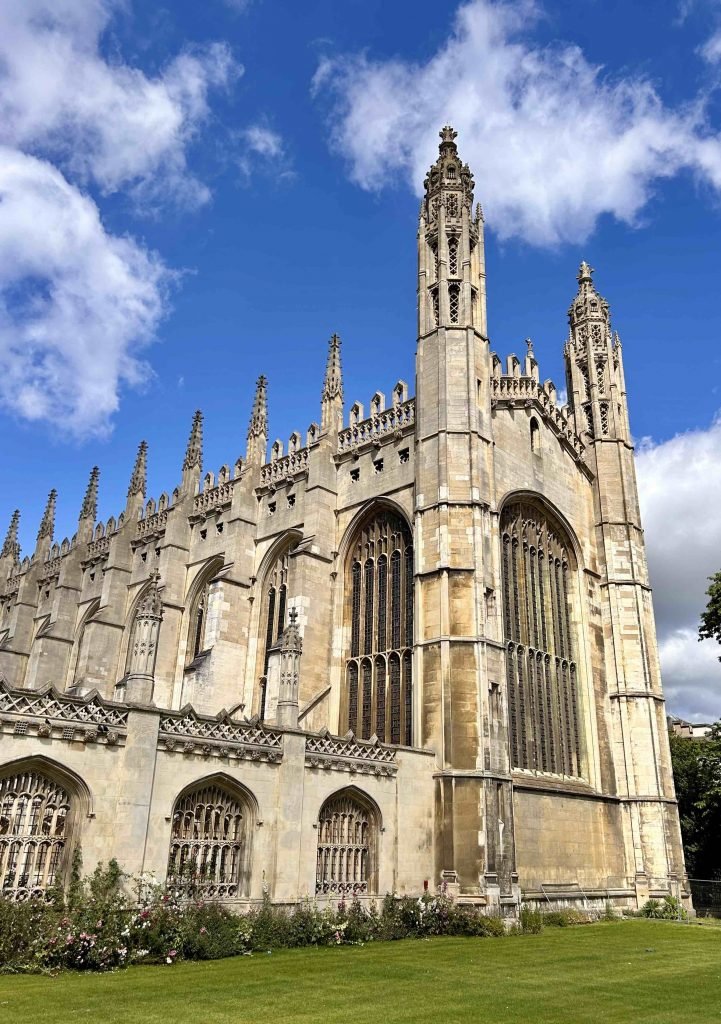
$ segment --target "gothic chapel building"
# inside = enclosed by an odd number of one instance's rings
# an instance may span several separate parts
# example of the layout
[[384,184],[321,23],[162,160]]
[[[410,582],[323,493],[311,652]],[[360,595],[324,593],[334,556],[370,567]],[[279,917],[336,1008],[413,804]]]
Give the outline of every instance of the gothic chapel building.
[[59,544],[53,540],[55,490],[49,497],[33,554],[20,559],[15,512],[0,555],[0,888],[21,898],[66,877],[74,849],[81,848],[86,870],[114,856],[128,873],[146,873],[242,906],[268,892],[275,902],[419,892],[445,884],[458,899],[512,917],[522,900],[636,907],[650,896],[687,893],[641,524],[620,341],[586,262],[581,264],[564,350],[569,404],[560,407],[552,381],[542,382],[533,349],[503,362],[490,348],[487,330],[483,215],[473,204],[473,178],[446,126],[437,159],[427,175],[418,231],[418,331],[415,398],[403,381],[344,412],[340,339],[331,337],[318,422],[269,449],[266,378],[258,379],[244,459],[203,475],[201,413],[194,418],[178,487],[146,501],[146,443],[140,444],[123,512],[106,523],[95,522],[99,471],[93,469],[75,535]]

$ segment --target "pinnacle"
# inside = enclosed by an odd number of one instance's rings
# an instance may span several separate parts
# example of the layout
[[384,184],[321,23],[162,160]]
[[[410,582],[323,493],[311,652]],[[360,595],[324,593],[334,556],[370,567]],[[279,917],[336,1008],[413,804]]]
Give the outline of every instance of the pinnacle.
[[80,520],[88,519],[94,522],[97,516],[97,506],[99,473],[99,469],[96,465],[91,471],[80,514]]
[[594,270],[584,259],[580,265],[577,279],[579,284],[588,283],[592,283],[592,277]]
[[38,532],[37,539],[39,541],[46,538],[52,539],[54,530],[55,513],[57,494],[57,490],[53,489],[49,493],[45,509]]
[[441,149],[443,146],[450,145],[455,149],[455,140],[458,134],[449,123],[443,127],[439,133],[439,137],[441,138]]
[[256,383],[256,388],[251,416],[248,431],[248,440],[259,437],[267,437],[268,428],[267,423],[267,378],[261,374]]
[[202,448],[203,436],[202,432],[203,416],[201,411],[197,410],[194,415],[190,434],[183,464],[183,471],[189,470],[195,468],[202,470]]
[[0,551],[0,557],[12,557],[14,562],[18,560],[20,552],[20,546],[18,542],[18,532],[20,512],[17,508],[13,513],[11,519],[2,549]]
[[322,402],[338,399],[343,400],[343,389],[341,359],[340,353],[341,345],[341,338],[334,332],[329,342],[327,361],[322,394]]
[[145,498],[147,469],[147,458],[148,444],[144,439],[139,445],[135,462],[132,473],[128,490],[128,498],[139,492]]

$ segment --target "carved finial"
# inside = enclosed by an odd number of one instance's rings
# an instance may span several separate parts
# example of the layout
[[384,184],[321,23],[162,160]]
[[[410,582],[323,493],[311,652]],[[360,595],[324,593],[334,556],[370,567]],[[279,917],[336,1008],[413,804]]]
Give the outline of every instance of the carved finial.
[[594,271],[592,267],[584,260],[583,260],[580,265],[577,279],[580,285],[586,283],[592,284],[592,275]]
[[530,337],[525,339],[525,343],[527,347],[527,353],[529,357],[534,357],[534,349],[532,340]]
[[19,560],[20,550],[20,545],[18,541],[18,531],[20,515],[20,511],[16,509],[13,513],[0,555],[1,558],[11,557],[14,563]]
[[162,618],[162,603],[159,591],[160,574],[158,570],[154,569],[150,574],[148,586],[139,604],[136,614],[136,618]]
[[197,410],[194,415],[189,439],[183,464],[183,471],[197,468],[202,471],[202,445],[203,437],[202,432],[203,416],[201,411]]
[[98,481],[99,483],[99,469],[96,465],[91,471],[89,480],[80,513],[79,519],[95,522],[97,515]]
[[343,400],[343,387],[340,348],[341,350],[341,338],[334,332],[329,342],[327,361],[322,394],[322,403],[336,399]]
[[282,634],[278,642],[278,648],[283,652],[292,652],[300,654],[303,646],[297,621],[298,617],[297,608],[293,607],[289,611],[289,622]]
[[49,493],[45,509],[38,532],[37,539],[39,541],[48,538],[52,539],[54,531],[55,515],[57,491],[53,488]]
[[144,499],[146,491],[147,465],[147,458],[148,444],[144,439],[139,445],[135,462],[129,484],[128,493],[129,498],[136,494],[140,494]]
[[456,150],[455,140],[458,133],[449,125],[445,125],[438,134],[441,139],[441,144],[439,148],[442,150],[445,147],[449,146]]
[[254,401],[248,431],[248,441],[254,438],[267,437],[268,430],[267,417],[267,380],[265,376],[261,375],[257,380]]

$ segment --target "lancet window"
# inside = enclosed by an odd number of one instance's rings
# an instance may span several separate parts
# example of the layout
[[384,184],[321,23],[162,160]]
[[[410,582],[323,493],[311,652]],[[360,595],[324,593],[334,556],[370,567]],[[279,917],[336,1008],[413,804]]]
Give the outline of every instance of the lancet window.
[[219,561],[206,569],[200,586],[196,591],[190,610],[186,654],[186,665],[192,662],[212,646],[212,639],[210,625],[210,607],[211,589],[214,579],[223,564]]
[[247,847],[247,807],[240,799],[220,785],[211,784],[200,786],[180,797],[174,806],[167,874],[167,883],[189,896],[199,895],[209,898],[231,898],[244,895],[247,887],[247,870],[249,863],[249,851]]
[[55,883],[62,880],[68,861],[69,818],[71,809],[71,796],[63,787],[37,771],[28,770],[3,778],[0,782],[0,890],[3,896],[19,900],[40,896]]
[[450,323],[454,324],[459,322],[459,314],[460,292],[458,285],[451,285],[449,288],[449,305]]
[[376,829],[375,814],[349,793],[335,795],[325,802],[319,813],[316,882],[316,894],[363,895],[374,891]]
[[575,564],[570,543],[561,527],[539,507],[528,502],[515,502],[504,509],[501,521],[504,626],[507,666],[507,688],[511,761],[514,768],[574,776],[582,773],[576,640],[572,614]]
[[349,645],[346,658],[346,687],[345,714],[348,728],[362,738],[368,739],[375,734],[383,742],[412,744],[412,668],[414,577],[412,540],[409,528],[400,517],[384,509],[370,519],[361,528],[351,551],[347,572],[347,607]]
[[259,699],[258,704],[259,711],[261,702],[265,704],[264,696],[271,649],[282,634],[287,624],[287,615],[289,591],[289,578],[291,566],[291,554],[295,544],[285,548],[278,554],[266,575],[261,610],[261,623],[258,664],[261,668],[258,688]]
[[448,268],[449,276],[454,277],[458,277],[458,239],[454,237],[450,237],[448,244]]

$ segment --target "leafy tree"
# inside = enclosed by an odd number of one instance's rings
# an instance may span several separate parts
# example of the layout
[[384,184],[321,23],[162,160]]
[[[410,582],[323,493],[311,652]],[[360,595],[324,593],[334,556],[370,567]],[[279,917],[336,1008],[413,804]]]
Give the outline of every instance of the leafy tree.
[[699,641],[705,639],[714,639],[721,644],[721,570],[709,578],[710,585],[706,593],[709,600],[706,609],[702,614],[699,629]]
[[721,845],[718,840],[721,835],[721,720],[713,726],[708,738],[704,740],[695,740],[671,734],[670,739],[672,763],[680,816],[687,870],[690,877],[705,879],[721,879]]

